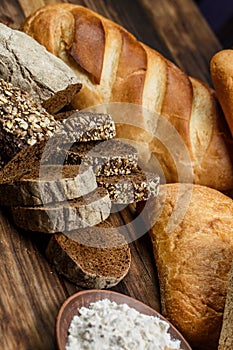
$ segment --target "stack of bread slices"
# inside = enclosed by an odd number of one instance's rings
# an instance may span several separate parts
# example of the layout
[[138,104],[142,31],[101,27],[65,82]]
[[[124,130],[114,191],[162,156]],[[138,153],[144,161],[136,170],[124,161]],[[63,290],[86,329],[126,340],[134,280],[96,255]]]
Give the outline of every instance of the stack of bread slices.
[[91,288],[104,288],[113,286],[121,280],[128,272],[131,260],[130,249],[123,235],[114,227],[111,212],[112,204],[127,204],[148,199],[148,197],[157,195],[159,179],[157,175],[144,173],[138,166],[138,154],[134,147],[115,138],[115,125],[110,115],[75,111],[56,116],[50,115],[39,103],[34,101],[26,92],[0,79],[0,122],[1,154],[5,164],[0,173],[0,205],[10,207],[15,225],[29,231],[52,234],[46,251],[48,259],[54,264],[59,272],[81,286]]

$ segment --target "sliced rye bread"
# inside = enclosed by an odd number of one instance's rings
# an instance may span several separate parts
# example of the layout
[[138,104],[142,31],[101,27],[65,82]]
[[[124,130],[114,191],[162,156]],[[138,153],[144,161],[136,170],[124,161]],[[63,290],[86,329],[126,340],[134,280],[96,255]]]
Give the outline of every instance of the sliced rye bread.
[[114,176],[97,176],[96,178],[98,186],[107,189],[111,200],[115,204],[129,204],[135,202],[144,201],[148,200],[151,196],[157,196],[159,188],[160,178],[159,176],[153,173],[147,172],[144,173],[142,170],[138,169],[138,171],[128,175]]
[[107,191],[102,188],[98,188],[85,196],[63,202],[53,203],[42,206],[26,207],[13,207],[11,208],[14,221],[17,226],[26,230],[48,233],[67,232],[81,228],[95,225],[105,220],[110,215],[111,207],[111,202]]
[[46,112],[46,111],[41,105],[31,98],[29,94],[7,82],[0,78],[0,151],[3,159],[6,163],[15,156],[21,149],[34,144],[38,141],[48,138],[53,135],[53,132],[59,127],[60,122],[56,121],[53,116]]
[[97,185],[95,176],[91,167],[84,167],[76,165],[66,165],[62,166],[50,165],[43,165],[43,166],[32,169],[13,182],[2,184],[1,182],[0,187],[1,197],[0,202],[6,206],[16,206],[20,205],[25,206],[36,206],[50,203],[54,203],[77,198],[95,190]]
[[29,206],[40,205],[53,202],[76,198],[94,190],[97,186],[95,176],[91,167],[75,166],[56,166],[42,165],[41,159],[48,146],[46,141],[42,141],[19,152],[0,172],[0,205],[7,206]]
[[52,236],[46,250],[46,255],[48,259],[55,267],[58,273],[62,274],[72,282],[84,288],[89,288],[100,289],[113,287],[123,279],[129,271],[131,260],[130,248],[122,235],[117,230],[117,228],[109,227],[108,223],[104,222],[94,227],[87,228],[74,233],[80,237],[80,242],[85,242],[90,243],[86,245],[73,240],[62,234],[56,234]]
[[56,162],[56,158],[59,163],[60,158],[64,159],[64,164],[81,164],[85,166],[92,166],[94,172],[96,176],[105,175],[103,176],[122,175],[129,174],[137,170],[138,158],[138,153],[135,147],[126,143],[125,143],[118,139],[111,139],[103,142],[97,141],[92,141],[83,143],[79,142],[75,142],[71,147],[71,148],[67,150],[60,148],[57,153],[57,156],[52,159]]
[[4,80],[9,81],[13,84],[28,92],[36,101],[41,103],[46,110],[51,113],[55,113],[70,103],[72,99],[79,91],[82,85],[70,67],[61,60],[47,51],[44,47],[31,37],[20,31],[12,29],[0,22],[0,75]]

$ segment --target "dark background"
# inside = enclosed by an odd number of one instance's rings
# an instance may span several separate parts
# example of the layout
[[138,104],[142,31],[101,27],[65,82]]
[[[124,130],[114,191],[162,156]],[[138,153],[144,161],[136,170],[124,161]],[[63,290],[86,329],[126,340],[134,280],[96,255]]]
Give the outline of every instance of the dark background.
[[224,48],[233,48],[233,0],[195,0],[205,18],[216,35]]

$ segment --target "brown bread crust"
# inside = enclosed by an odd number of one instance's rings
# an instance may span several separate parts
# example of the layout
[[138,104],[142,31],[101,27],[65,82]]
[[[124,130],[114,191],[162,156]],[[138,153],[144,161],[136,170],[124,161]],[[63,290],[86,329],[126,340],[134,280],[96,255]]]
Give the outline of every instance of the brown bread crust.
[[[161,296],[162,312],[181,332],[194,349],[205,350],[216,350],[221,329],[223,313],[227,290],[228,277],[233,257],[233,234],[232,227],[233,205],[232,199],[213,189],[204,186],[184,184],[169,184],[160,186],[160,193],[156,199],[156,206],[152,203],[152,209],[148,209],[149,219],[155,221],[150,233],[159,277]],[[167,226],[172,222],[175,226]],[[178,193],[181,197],[178,202]],[[179,221],[179,212],[181,215]],[[174,221],[171,221],[172,215]]]
[[210,68],[212,80],[216,91],[217,96],[219,100],[225,116],[227,121],[233,137],[233,50],[229,49],[227,50],[222,50],[215,54],[212,58],[210,64]]
[[[187,171],[184,166],[181,172],[178,155],[175,163],[165,146],[153,137],[157,133],[156,114],[161,115],[176,129],[187,147],[190,157],[194,183],[201,184],[221,190],[231,189],[233,185],[232,142],[229,131],[213,92],[209,87],[197,80],[188,76],[156,51],[141,43],[131,34],[117,24],[84,7],[71,4],[58,4],[47,6],[38,10],[26,19],[22,26],[23,30],[48,48],[47,49],[65,61],[77,75],[83,86],[72,102],[74,108],[83,108],[104,103],[123,102],[141,105],[151,112],[149,116],[142,112],[127,118],[125,122],[133,125],[117,125],[117,136],[138,141],[147,148],[147,153],[152,153],[159,161],[167,182],[185,181]],[[151,157],[147,157],[146,170],[154,170]],[[95,61],[90,53],[89,46],[95,53]]]

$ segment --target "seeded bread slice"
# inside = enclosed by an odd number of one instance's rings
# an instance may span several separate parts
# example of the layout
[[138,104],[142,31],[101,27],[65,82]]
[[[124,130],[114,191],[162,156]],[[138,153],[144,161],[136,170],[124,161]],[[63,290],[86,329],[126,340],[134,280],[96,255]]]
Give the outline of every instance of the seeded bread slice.
[[50,53],[41,45],[31,37],[20,31],[12,29],[5,25],[0,23],[0,75],[4,80],[8,81],[26,91],[38,102],[42,103],[46,110],[51,113],[55,113],[65,106],[69,104],[74,96],[79,91],[82,86],[77,77],[70,68],[64,62]]
[[95,140],[105,140],[114,137],[116,133],[114,122],[109,114],[100,113],[76,112],[66,119],[57,120],[44,109],[41,105],[31,98],[29,94],[24,91],[1,79],[0,80],[0,151],[5,162],[7,162],[11,159],[21,150],[27,146],[32,145],[41,140],[45,140],[50,138],[50,143],[55,143],[61,145],[65,143],[83,142]]
[[[67,238],[64,234],[57,234],[53,235],[47,247],[46,254],[47,258],[55,267],[58,272],[66,277],[74,283],[84,288],[91,288],[98,289],[109,288],[120,282],[126,275],[129,271],[131,260],[130,248],[123,237],[117,230],[113,228],[109,231],[105,222],[99,225],[97,233],[96,232],[96,227],[88,228],[75,233],[80,236],[80,241],[90,242],[92,244],[86,245]],[[102,245],[97,245],[100,241]]]
[[125,143],[118,139],[112,139],[104,142],[96,141],[92,141],[84,143],[79,142],[74,143],[69,150],[60,149],[57,154],[58,156],[58,162],[59,160],[59,155],[63,154],[64,164],[81,164],[85,166],[91,166],[96,176],[104,175],[105,176],[118,175],[129,174],[137,170],[138,158],[138,153],[135,147],[126,143]]
[[53,116],[46,112],[46,110],[38,103],[29,96],[29,94],[7,82],[0,78],[0,150],[3,160],[6,162],[13,158],[20,150],[27,146],[35,144],[36,142],[50,137],[59,126],[60,122],[56,121]]
[[16,225],[26,230],[48,233],[64,232],[95,225],[105,220],[110,215],[111,203],[108,193],[105,189],[99,188],[87,195],[79,198],[63,202],[48,204],[48,205],[32,207],[12,207],[13,218]]
[[144,172],[138,169],[138,171],[134,173],[128,175],[116,176],[100,176],[96,177],[97,182],[98,186],[107,189],[111,200],[115,204],[129,204],[135,202],[144,201],[148,199],[153,196],[157,196],[159,188],[159,184],[160,180],[159,176],[153,173],[148,172]]
[[82,142],[103,140],[107,140],[112,138],[116,136],[115,124],[110,114],[101,113],[85,112],[77,111],[65,119],[59,119],[62,124],[61,132],[58,131],[58,137],[60,137],[60,132],[61,134],[65,133],[65,138],[62,138],[62,144],[66,139],[67,143]]
[[59,166],[45,165],[44,166],[33,168],[16,181],[3,184],[0,184],[0,192],[1,194],[0,203],[9,206],[16,206],[20,205],[25,206],[36,206],[51,203],[59,202],[80,197],[96,189],[97,185],[94,173],[91,167],[87,167],[72,165]]

